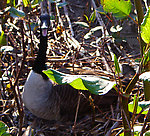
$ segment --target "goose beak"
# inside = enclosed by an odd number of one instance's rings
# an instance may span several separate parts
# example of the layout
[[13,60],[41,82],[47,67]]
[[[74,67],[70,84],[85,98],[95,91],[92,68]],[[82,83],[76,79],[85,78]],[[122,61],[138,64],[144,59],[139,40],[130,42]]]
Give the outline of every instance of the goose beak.
[[47,14],[42,15],[40,16],[41,24],[42,36],[47,36],[49,25],[50,27],[50,16]]
[[48,26],[47,27],[46,22],[43,22],[42,26],[41,27],[42,31],[42,35],[45,36],[47,36]]

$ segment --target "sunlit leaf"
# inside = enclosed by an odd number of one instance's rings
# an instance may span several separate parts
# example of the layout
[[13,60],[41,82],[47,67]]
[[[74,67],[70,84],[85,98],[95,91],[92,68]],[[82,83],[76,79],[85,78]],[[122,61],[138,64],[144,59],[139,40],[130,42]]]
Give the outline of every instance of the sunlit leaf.
[[74,22],[74,23],[79,25],[83,27],[89,28],[89,25],[87,23],[83,22]]
[[[139,95],[138,96],[134,95],[133,106],[132,110],[133,108],[133,113],[136,114],[138,108],[139,111],[138,107]],[[130,106],[130,108],[131,108],[131,107]]]
[[12,0],[7,0],[7,4],[9,4],[11,1]]
[[15,0],[7,0],[7,4],[9,4],[11,6],[15,7]]
[[146,131],[143,135],[144,136],[150,136],[150,130]]
[[136,126],[132,127],[134,128],[134,136],[139,136],[139,134],[141,131],[143,127],[144,126]]
[[118,73],[122,73],[121,72],[117,58],[115,54],[114,55],[114,59],[115,71],[116,75]]
[[66,74],[56,71],[52,69],[48,69],[50,70],[43,71],[50,79],[56,83],[61,84],[59,85],[65,84],[69,84],[76,89],[81,90],[88,90],[92,93],[98,95],[103,95],[105,94],[115,86],[115,82],[111,81],[110,81],[108,77],[95,76],[91,75],[72,75]]
[[89,19],[87,15],[84,15],[87,21],[89,21]]
[[149,81],[150,83],[150,71],[146,72],[145,72],[140,75],[139,78],[140,79],[144,81]]
[[101,3],[103,7],[104,11],[111,13],[117,18],[120,19],[122,19],[128,16],[129,16],[130,12],[131,12],[132,4],[130,0],[101,0]]
[[149,63],[150,59],[150,50],[148,50],[148,52],[144,54],[144,58],[143,63],[144,65],[148,65],[146,64]]
[[3,31],[1,31],[0,34],[0,48],[1,46],[2,45],[6,45],[6,39]]
[[28,0],[23,0],[23,3],[26,8],[30,3],[30,1]]
[[89,21],[94,22],[96,18],[96,11],[94,11],[91,15]]
[[150,29],[150,6],[149,9],[144,17],[144,19],[141,25],[141,36],[144,42],[146,43],[150,43],[150,33],[149,35]]
[[[132,112],[133,114],[134,109],[134,105],[135,104],[132,103],[128,104],[129,113],[130,112]],[[137,109],[136,114],[139,114],[142,109],[142,108],[138,106]]]
[[7,126],[4,122],[0,121],[0,136],[10,136],[9,132],[8,134],[7,131],[8,127]]
[[[148,112],[149,107],[150,105],[150,101],[141,101],[143,102],[138,102],[138,105],[136,114],[138,114],[143,110],[141,109],[145,110],[141,113],[143,114],[147,114]],[[133,113],[134,107],[133,101],[132,103],[131,101],[128,105],[128,107],[129,111]]]

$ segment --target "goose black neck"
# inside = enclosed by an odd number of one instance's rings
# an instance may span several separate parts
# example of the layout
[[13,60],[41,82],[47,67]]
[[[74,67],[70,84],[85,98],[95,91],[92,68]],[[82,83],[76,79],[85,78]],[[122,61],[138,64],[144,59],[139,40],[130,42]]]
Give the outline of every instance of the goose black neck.
[[43,75],[43,74],[42,70],[46,70],[46,64],[45,66],[46,60],[46,53],[48,44],[47,43],[47,36],[42,36],[42,30],[40,36],[40,41],[38,54],[37,57],[34,62],[33,69],[35,72]]

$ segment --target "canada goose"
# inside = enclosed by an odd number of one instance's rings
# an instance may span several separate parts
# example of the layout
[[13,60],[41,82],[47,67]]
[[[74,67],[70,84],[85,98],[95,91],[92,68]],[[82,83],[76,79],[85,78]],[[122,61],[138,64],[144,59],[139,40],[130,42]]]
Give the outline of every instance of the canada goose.
[[[47,27],[48,29],[50,23],[50,19],[48,14],[45,14],[40,17],[41,22],[40,33],[40,42],[38,54],[37,58],[35,59],[33,67],[29,74],[25,84],[24,86],[23,97],[23,101],[27,109],[29,109],[35,116],[48,120],[59,120],[57,121],[66,120],[73,120],[75,115],[78,99],[79,95],[77,90],[73,88],[69,85],[59,85],[53,86],[53,82],[41,71],[46,69],[45,63],[46,61],[47,39]],[[85,113],[89,112],[91,108],[89,102],[83,97],[81,97],[79,111],[79,116],[85,115]],[[94,96],[98,105],[101,103],[102,106],[104,101],[100,99],[103,97],[98,96]],[[111,101],[106,104],[110,104],[114,101]],[[86,94],[87,98],[88,96],[88,91]],[[108,99],[112,98],[110,94],[110,96]]]

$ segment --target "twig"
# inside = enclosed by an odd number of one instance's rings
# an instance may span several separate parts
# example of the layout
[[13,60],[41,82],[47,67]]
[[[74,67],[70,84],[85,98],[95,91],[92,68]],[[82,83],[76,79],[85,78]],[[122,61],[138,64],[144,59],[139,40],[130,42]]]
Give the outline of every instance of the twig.
[[[71,23],[70,19],[68,15],[68,11],[67,10],[66,5],[62,6],[64,7],[64,12],[68,22],[71,33],[71,36],[74,36],[74,34]],[[64,3],[67,1],[63,0]]]
[[48,1],[48,8],[49,14],[51,17],[51,3],[52,2]]
[[144,124],[141,131],[140,136],[143,136],[143,134],[145,130],[146,125],[150,117],[150,107],[146,116]]
[[100,26],[103,26],[103,34],[109,35],[108,30],[107,32],[106,27],[102,19],[100,14],[96,11],[97,8],[94,0],[91,0],[94,8],[96,12],[96,16],[98,23],[99,21]]
[[72,128],[73,132],[76,126],[77,119],[79,108],[81,96],[81,95],[80,91],[79,94],[77,106],[76,111],[74,124]]
[[33,50],[34,46],[32,36],[31,26],[30,23],[30,18],[28,23],[29,27],[29,33],[31,41],[31,56],[34,56]]
[[[122,110],[122,114],[123,113],[126,121],[130,130],[131,130],[130,122],[129,121],[125,112],[123,108]],[[134,134],[132,133],[131,133],[132,135]]]
[[[24,115],[23,108],[23,104],[21,98],[17,96],[19,95],[20,97],[21,95],[19,91],[17,92],[15,88],[18,82],[20,76],[22,72],[23,66],[24,68],[25,54],[25,46],[24,41],[23,26],[23,20],[20,21],[20,22],[21,26],[20,24],[21,28],[22,39],[23,49],[23,57],[20,69],[18,72],[13,86],[12,89],[14,93],[15,99],[17,104],[20,120],[19,119],[20,124],[19,131],[18,135],[21,136],[22,131],[23,119]],[[18,92],[18,95],[17,94]]]
[[[113,124],[113,125],[108,131],[105,135],[106,136],[110,136],[111,135],[111,131],[116,128],[118,127],[121,122],[119,121],[118,121]],[[122,117],[120,117],[119,120],[122,120]]]

